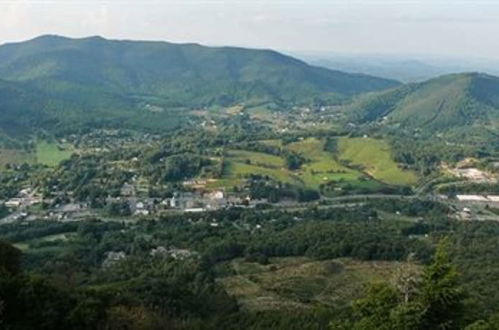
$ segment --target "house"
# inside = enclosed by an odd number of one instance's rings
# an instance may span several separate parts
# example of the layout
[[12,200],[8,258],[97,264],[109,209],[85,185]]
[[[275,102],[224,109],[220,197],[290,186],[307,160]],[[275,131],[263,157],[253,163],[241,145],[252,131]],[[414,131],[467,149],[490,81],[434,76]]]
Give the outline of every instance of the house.
[[170,256],[174,259],[179,260],[183,260],[192,256],[193,254],[190,250],[184,249],[179,249],[173,248],[168,251],[168,252]]
[[18,194],[19,197],[26,197],[30,195],[31,191],[31,189],[27,188],[20,190]]
[[486,202],[488,201],[486,197],[485,196],[477,195],[456,195],[456,197],[459,201],[464,202]]
[[136,190],[135,192],[135,188],[133,185],[126,183],[124,183],[120,191],[120,194],[123,196],[132,197],[130,196],[135,196]]
[[224,192],[220,190],[216,190],[216,191],[211,192],[208,196],[209,199],[216,200],[223,199],[225,197]]
[[22,200],[19,198],[12,198],[5,202],[5,206],[9,208],[19,208],[22,204]]
[[145,216],[149,215],[150,211],[149,213],[149,210],[143,209],[137,209],[134,213],[134,215],[141,215]]
[[106,257],[102,264],[103,267],[109,267],[116,263],[117,262],[126,258],[126,255],[124,251],[120,251],[116,252],[114,251],[110,251],[106,253]]
[[172,208],[176,208],[177,206],[177,200],[174,195],[170,200],[170,207]]
[[166,255],[168,254],[168,250],[165,247],[161,246],[156,247],[158,248],[154,248],[150,251],[150,255],[153,256],[159,256]]
[[188,208],[184,209],[184,212],[192,213],[196,213],[203,212],[206,210],[203,208],[197,207],[199,208]]

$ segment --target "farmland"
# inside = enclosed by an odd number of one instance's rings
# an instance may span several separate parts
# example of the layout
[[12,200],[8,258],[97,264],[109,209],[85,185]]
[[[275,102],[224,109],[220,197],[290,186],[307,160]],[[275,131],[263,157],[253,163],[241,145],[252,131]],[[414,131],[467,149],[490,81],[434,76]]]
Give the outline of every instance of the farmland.
[[61,161],[70,157],[72,153],[71,149],[67,146],[61,146],[58,144],[45,141],[39,141],[36,146],[36,161],[41,164],[49,166],[55,166]]
[[251,174],[267,176],[279,181],[311,189],[319,189],[323,184],[332,183],[339,187],[347,185],[359,187],[370,190],[375,190],[384,185],[409,185],[417,183],[417,177],[413,172],[400,169],[397,164],[392,158],[389,147],[384,141],[371,139],[339,138],[337,153],[326,150],[324,139],[316,138],[307,138],[284,145],[281,140],[262,140],[261,144],[279,148],[285,152],[293,152],[304,158],[304,162],[301,167],[295,170],[291,170],[286,167],[286,163],[282,156],[272,155],[267,153],[244,150],[229,150],[226,154],[223,179],[218,182],[217,187],[226,184],[235,185]]
[[317,188],[322,183],[341,180],[350,181],[356,180],[361,174],[360,172],[346,167],[337,162],[332,153],[324,150],[324,141],[314,138],[310,138],[302,141],[296,142],[286,146],[286,148],[300,154],[309,160],[302,168],[299,174],[303,181],[308,187]]
[[37,163],[53,167],[55,166],[61,161],[70,157],[72,153],[71,147],[52,142],[48,142],[43,140],[38,142],[33,150],[0,149],[0,166],[3,167],[8,164],[21,164],[25,163],[30,164]]
[[392,157],[390,148],[386,141],[369,138],[341,138],[338,145],[339,153],[339,159],[348,162],[353,165],[359,166],[368,174],[378,180],[388,184],[399,185],[409,185],[417,183],[417,178],[414,172],[400,169]]

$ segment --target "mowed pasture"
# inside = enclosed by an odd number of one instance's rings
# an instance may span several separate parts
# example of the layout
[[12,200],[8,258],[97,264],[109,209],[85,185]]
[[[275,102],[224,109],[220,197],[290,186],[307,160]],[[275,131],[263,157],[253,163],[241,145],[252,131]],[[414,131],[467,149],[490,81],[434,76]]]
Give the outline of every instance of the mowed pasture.
[[243,150],[231,150],[227,152],[227,156],[225,159],[223,179],[220,182],[232,185],[242,182],[246,177],[252,174],[257,175],[267,176],[279,181],[286,183],[302,185],[302,184],[295,174],[287,169],[284,159],[281,157],[260,152],[255,152]]
[[255,152],[243,150],[230,150],[227,155],[232,159],[238,162],[243,162],[263,167],[282,169],[286,167],[285,162],[281,157],[269,154],[259,152]]
[[[331,181],[348,180],[357,180],[361,173],[355,170],[350,169],[342,165],[336,161],[331,153],[324,150],[324,141],[317,139],[312,138],[282,146],[282,148],[299,154],[306,159],[306,163],[302,165],[300,169],[292,171],[287,169],[285,161],[282,157],[259,152],[244,151],[238,150],[230,150],[227,154],[225,162],[224,179],[243,179],[251,174],[266,176],[282,182],[314,189],[318,189],[320,184]],[[274,142],[271,144],[275,145],[278,143]]]
[[[64,232],[66,233],[53,234],[18,242],[13,245],[18,248],[24,252],[35,253],[41,253],[45,251],[52,251],[60,249],[61,247],[59,243],[65,242],[72,239],[76,236],[76,232]],[[41,243],[44,246],[40,246]]]
[[306,186],[317,189],[320,184],[332,181],[356,181],[362,173],[344,166],[337,161],[332,153],[325,150],[324,149],[325,140],[313,138],[309,138],[301,141],[295,142],[288,145],[284,148],[298,153],[307,159],[307,161],[298,172],[299,177],[302,179]]
[[61,161],[69,158],[73,152],[72,147],[68,145],[63,145],[42,140],[37,142],[34,150],[30,151],[7,149],[0,149],[0,167],[4,168],[8,164],[21,164],[26,163],[30,164],[37,163],[49,166],[57,166]]
[[56,143],[52,143],[45,141],[39,141],[36,145],[36,159],[37,163],[43,164],[49,166],[56,166],[63,160],[70,158],[72,151],[70,147],[66,145],[62,146]]
[[233,275],[226,276],[219,279],[229,293],[235,297],[243,309],[255,311],[282,309],[301,309],[310,307],[311,305],[344,306],[350,301],[361,298],[368,283],[389,278],[405,264],[397,262],[385,262],[358,261],[350,259],[341,259],[317,261],[303,257],[288,257],[286,258],[273,258],[268,265],[246,262],[241,259],[236,259],[225,265]]
[[380,181],[388,184],[397,185],[412,185],[416,183],[418,179],[416,175],[413,171],[405,170],[401,169],[393,159],[390,147],[386,141],[369,138],[348,138],[344,137],[339,139],[338,144],[339,159],[361,167],[367,174]]
[[[284,151],[290,151],[300,155],[306,160],[298,170],[288,170],[284,157],[266,153],[234,149],[228,151],[224,160],[224,172],[222,177],[213,187],[232,187],[241,183],[250,175],[257,175],[266,176],[282,182],[312,189],[319,189],[322,184],[333,182],[340,187],[346,184],[374,190],[378,189],[385,184],[392,185],[410,185],[417,182],[417,178],[414,172],[400,169],[397,164],[392,158],[390,147],[385,141],[365,138],[338,138],[338,150],[336,154],[325,149],[325,140],[317,138],[308,138],[287,144],[285,144],[280,140],[267,140],[259,141],[263,144],[280,148]],[[368,179],[370,175],[374,180]]]

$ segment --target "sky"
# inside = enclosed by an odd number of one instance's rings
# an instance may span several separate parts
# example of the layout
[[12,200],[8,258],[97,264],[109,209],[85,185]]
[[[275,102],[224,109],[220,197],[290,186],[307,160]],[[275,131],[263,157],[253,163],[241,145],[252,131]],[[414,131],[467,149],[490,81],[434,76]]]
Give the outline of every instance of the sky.
[[106,1],[90,0],[0,0],[0,43],[25,40],[44,34],[55,34],[73,37],[96,35],[114,39],[160,40],[176,42],[195,42],[207,45],[232,45],[248,47],[267,48],[293,52],[349,53],[362,54],[422,54],[499,59],[499,0],[258,0],[110,0]]

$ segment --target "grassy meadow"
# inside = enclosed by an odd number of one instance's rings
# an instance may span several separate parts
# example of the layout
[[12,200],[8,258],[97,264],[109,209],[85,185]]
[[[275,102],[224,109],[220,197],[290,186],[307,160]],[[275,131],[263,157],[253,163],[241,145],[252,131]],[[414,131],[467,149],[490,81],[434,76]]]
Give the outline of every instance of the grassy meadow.
[[45,141],[39,141],[36,145],[36,161],[41,164],[49,166],[55,166],[59,164],[63,160],[70,158],[72,151],[69,146],[62,146],[58,144]]
[[[282,182],[318,190],[321,184],[333,182],[339,187],[346,184],[373,190],[379,189],[383,184],[394,185],[410,185],[418,182],[415,173],[400,169],[397,163],[392,159],[390,147],[385,141],[366,138],[338,138],[338,154],[325,150],[325,139],[308,138],[285,145],[279,139],[259,141],[264,144],[277,147],[300,154],[306,160],[300,169],[292,171],[286,168],[286,163],[283,157],[260,152],[244,150],[229,150],[226,154],[223,177],[214,185],[218,187],[231,187],[243,182],[246,177],[251,174],[266,176]],[[369,179],[366,174],[374,179]]]
[[411,185],[417,183],[417,177],[414,172],[401,169],[392,157],[390,147],[386,141],[369,138],[340,138],[338,143],[339,159],[350,162],[353,165],[360,166],[367,174],[380,181],[388,184],[397,185]]
[[267,266],[238,259],[232,261],[224,265],[232,275],[219,278],[230,295],[234,295],[243,309],[255,311],[282,309],[302,309],[314,304],[321,305],[339,306],[361,297],[367,284],[374,281],[390,278],[403,264],[398,262],[379,262],[356,261],[349,259],[341,259],[317,261],[303,257],[273,258]]
[[341,165],[334,157],[332,153],[324,150],[324,141],[314,138],[310,138],[298,142],[292,143],[286,146],[286,149],[299,153],[309,161],[299,170],[299,175],[307,187],[314,188],[318,188],[321,183],[326,183],[330,181],[341,181],[339,180],[352,181],[356,180],[362,174],[357,171]]

